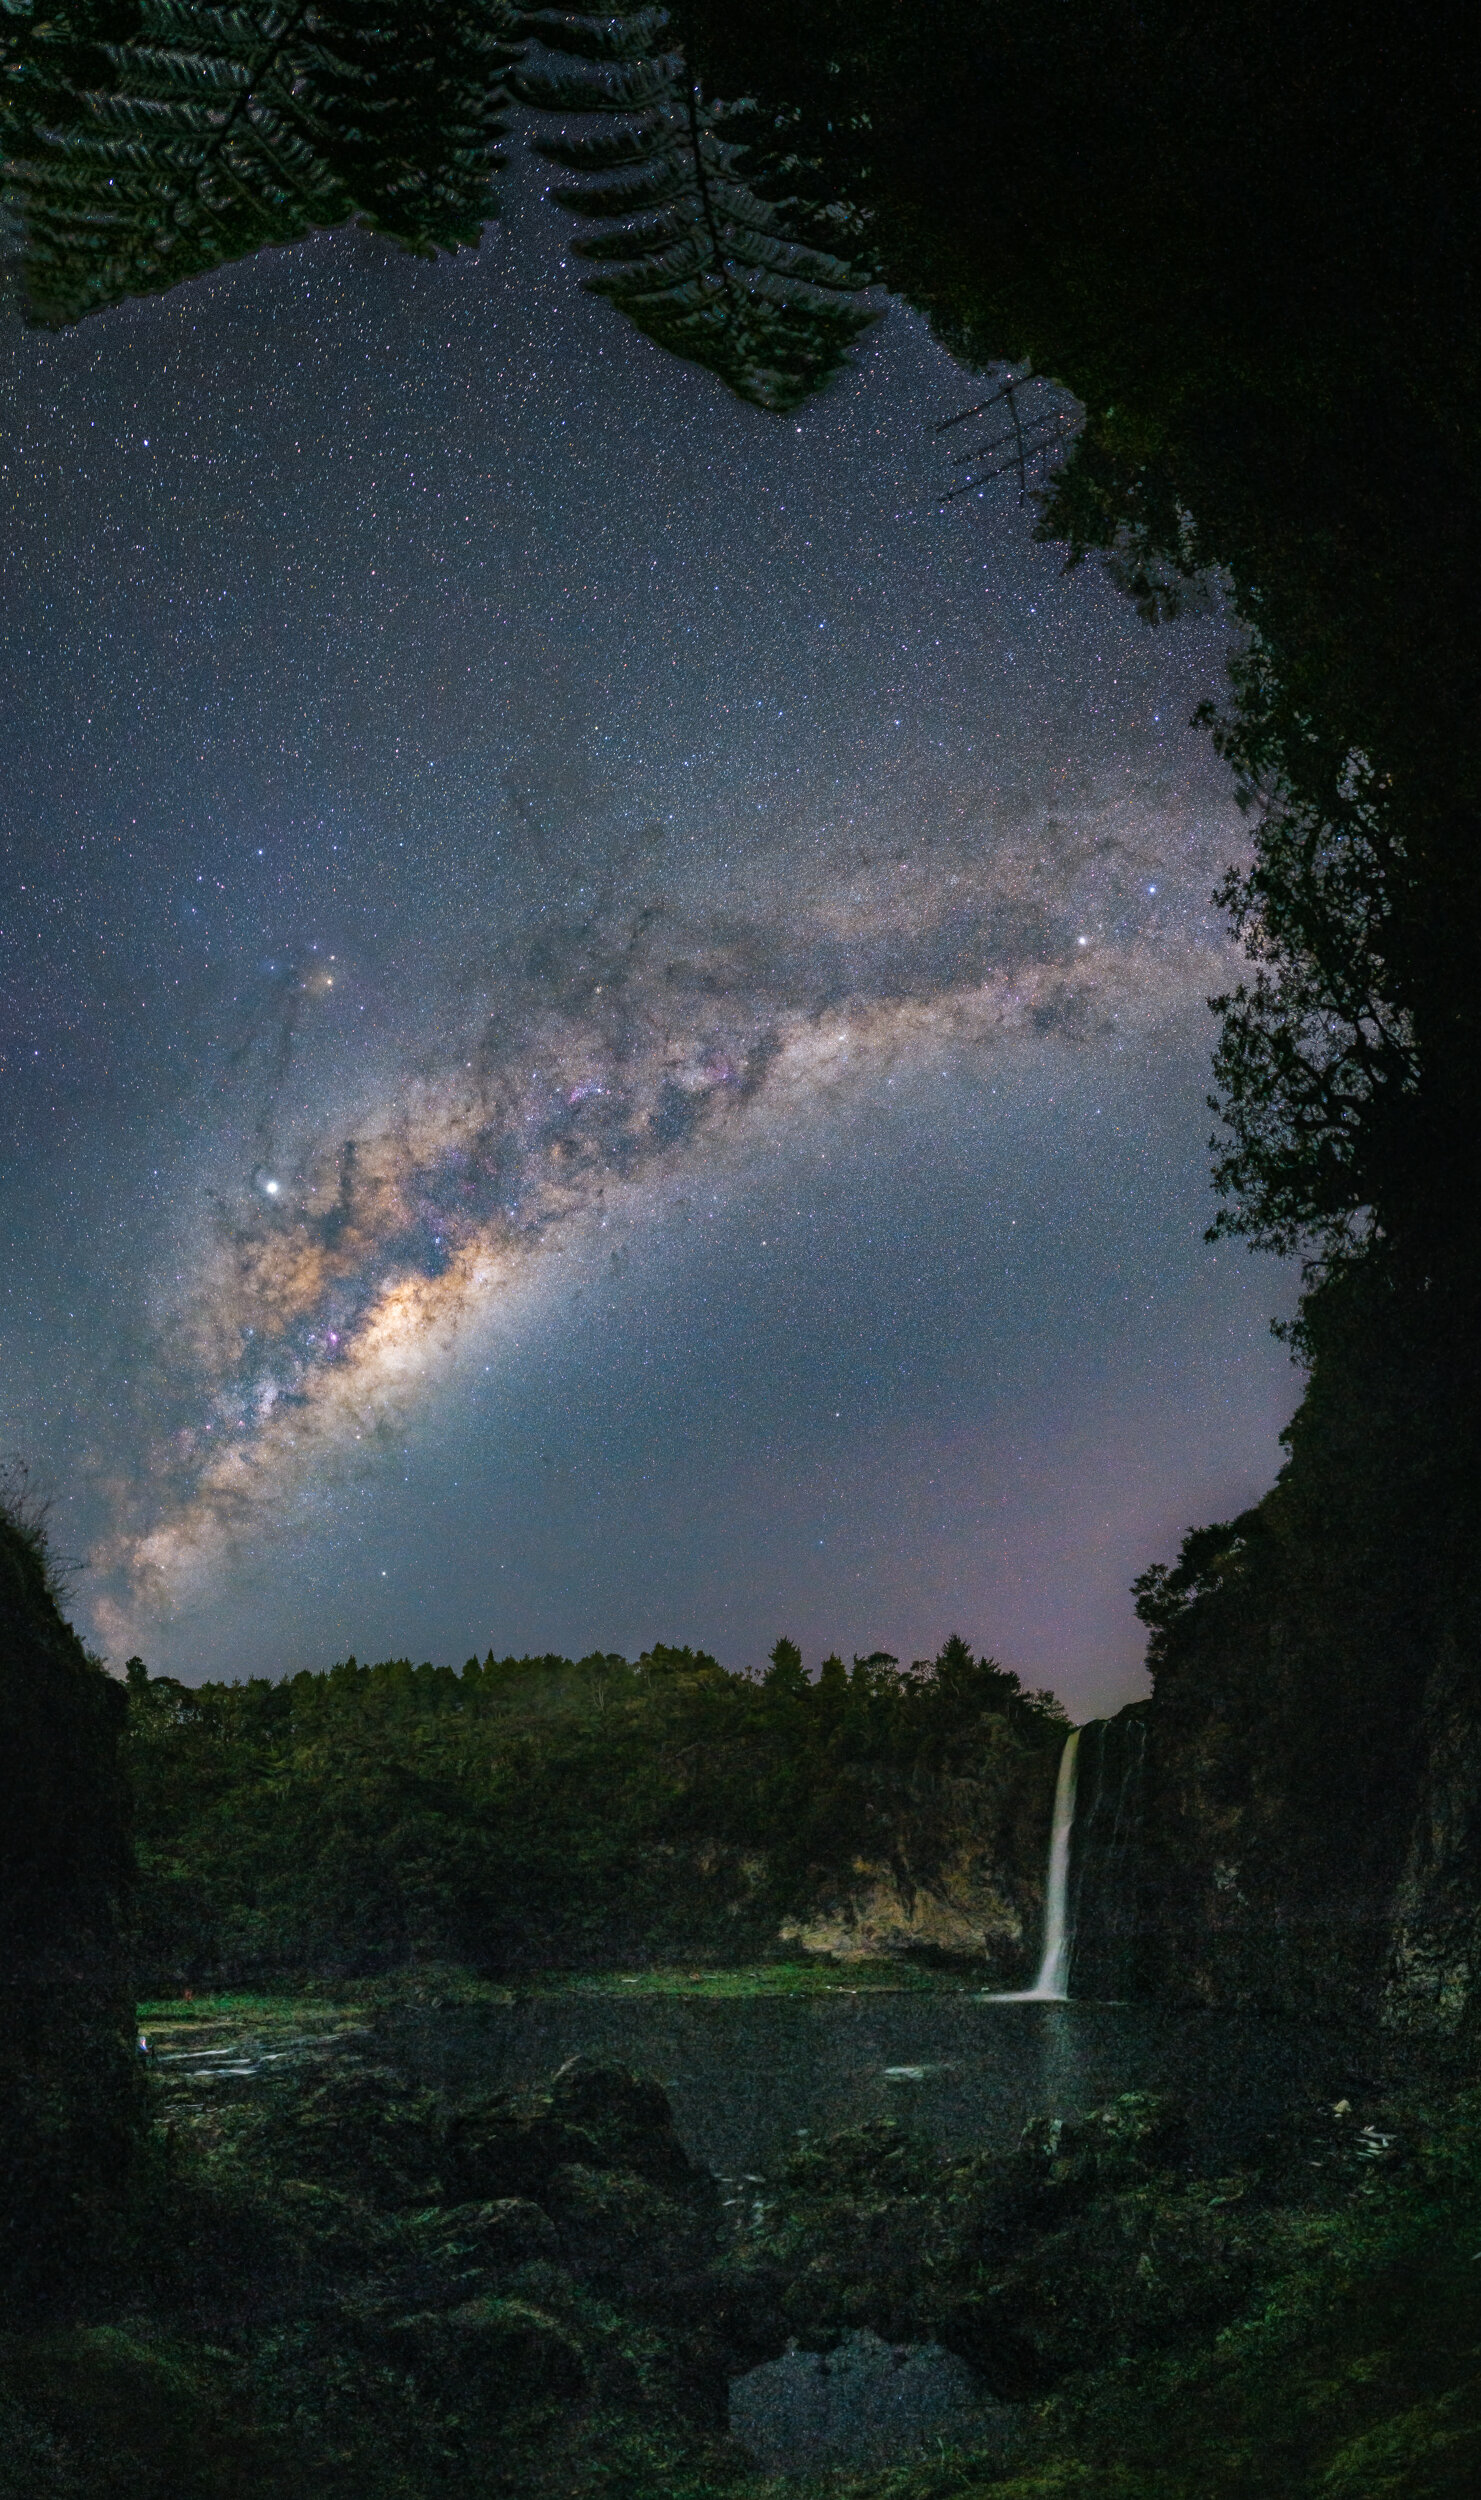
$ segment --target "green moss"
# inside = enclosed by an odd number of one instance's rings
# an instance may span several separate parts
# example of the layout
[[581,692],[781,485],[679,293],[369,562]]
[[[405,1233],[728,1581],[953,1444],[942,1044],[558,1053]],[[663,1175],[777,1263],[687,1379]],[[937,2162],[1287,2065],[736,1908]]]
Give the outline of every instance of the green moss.
[[725,1999],[912,1992],[923,1993],[960,1992],[969,1982],[908,1963],[877,1961],[843,1963],[757,1963],[734,1968],[689,1969],[657,1968],[635,1972],[606,1972],[542,1978],[530,1992],[539,1994],[632,1995]]

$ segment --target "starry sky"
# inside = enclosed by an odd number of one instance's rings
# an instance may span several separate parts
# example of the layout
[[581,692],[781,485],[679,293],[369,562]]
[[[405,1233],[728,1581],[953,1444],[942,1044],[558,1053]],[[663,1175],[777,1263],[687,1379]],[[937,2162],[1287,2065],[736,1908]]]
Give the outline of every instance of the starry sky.
[[1207,1246],[1208,997],[1232,969],[1210,890],[1245,838],[1225,773],[1189,715],[1224,682],[1218,614],[1153,633],[1092,566],[1067,576],[1010,484],[941,509],[962,437],[933,429],[982,391],[896,306],[828,397],[784,421],[742,407],[581,294],[561,220],[527,177],[479,254],[429,266],[354,234],[329,235],[51,338],[5,327],[0,596],[4,1214],[0,1444],[49,1495],[77,1622],[102,1653],[195,1680],[368,1657],[701,1644],[743,1667],[787,1630],[805,1649],[926,1654],[955,1629],[1085,1715],[1143,1689],[1130,1577],[1270,1481],[1299,1383],[1267,1323],[1292,1295],[1280,1268]]

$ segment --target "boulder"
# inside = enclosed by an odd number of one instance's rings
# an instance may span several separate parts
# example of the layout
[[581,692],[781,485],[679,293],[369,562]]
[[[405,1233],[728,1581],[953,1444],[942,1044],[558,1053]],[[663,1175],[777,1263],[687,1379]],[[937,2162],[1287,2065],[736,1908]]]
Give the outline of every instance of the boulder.
[[945,2444],[997,2457],[1006,2454],[1018,2433],[1015,2411],[989,2397],[963,2361],[936,2344],[891,2345],[868,2329],[857,2331],[828,2353],[793,2350],[731,2382],[728,2423],[733,2437],[765,2471],[786,2473],[904,2461]]
[[661,2187],[692,2190],[708,2176],[693,2165],[675,2130],[668,2098],[658,2083],[618,2065],[577,2056],[566,2061],[553,2077],[549,2098],[551,2115],[563,2124],[583,2130],[594,2142],[598,2166],[630,2172]]
[[594,2161],[599,2149],[587,2131],[552,2115],[545,2098],[494,2093],[461,2108],[448,2123],[441,2148],[446,2194],[460,2204],[542,2199],[553,2172],[565,2164]]

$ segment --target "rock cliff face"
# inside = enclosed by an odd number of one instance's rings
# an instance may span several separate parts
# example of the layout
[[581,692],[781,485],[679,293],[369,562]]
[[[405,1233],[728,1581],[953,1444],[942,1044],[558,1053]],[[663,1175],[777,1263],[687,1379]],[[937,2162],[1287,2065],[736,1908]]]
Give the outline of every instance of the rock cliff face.
[[[1132,1953],[1081,1900],[1091,1944],[1075,1957],[1075,1994],[1123,1994],[1104,1974],[1131,1969],[1136,1990],[1175,2003],[1265,2010],[1382,2029],[1437,2049],[1471,2050],[1481,2038],[1481,1681],[1476,1662],[1452,1637],[1441,1645],[1410,1723],[1366,1757],[1362,1781],[1341,1735],[1309,1759],[1280,1753],[1277,1714],[1241,1708],[1239,1692],[1212,1682],[1197,1707],[1175,1691],[1149,1710],[1142,1854],[1135,1895],[1139,1933]],[[1290,1653],[1274,1625],[1238,1653],[1251,1705],[1290,1676]]]
[[124,1940],[130,1863],[119,1748],[124,1716],[124,1692],[90,1661],[56,1608],[39,1539],[0,1508],[0,1994],[0,2298],[32,2315],[99,2246],[128,2170],[137,2110],[131,1991]]
[[1327,1314],[1308,1396],[1287,1437],[1291,1456],[1271,1494],[1237,1521],[1191,1534],[1177,1566],[1140,1582],[1152,1670],[1136,1959],[1138,1988],[1165,2001],[1275,2011],[1463,2044],[1481,2034],[1481,1699],[1474,1401],[1447,1361],[1395,1305],[1374,1309],[1353,1291],[1350,1305]]
[[979,1966],[990,1984],[1011,1987],[1026,1984],[1036,1960],[1043,1917],[1043,1885],[1057,1758],[1052,1746],[1023,1759],[1006,1796],[998,1786],[980,1793],[970,1779],[953,1783],[944,1836],[927,1851],[915,1844],[907,1824],[898,1831],[889,1858],[856,1861],[851,1882],[835,1886],[781,1924],[779,1942],[840,1960],[914,1954]]
[[1391,2032],[1472,2050],[1481,2036],[1481,1677],[1476,1656],[1452,1637],[1446,1641],[1428,1683],[1421,1723],[1421,1767],[1415,1813],[1394,1900],[1389,1950],[1382,1982],[1381,2015]]
[[1149,1705],[1138,1702],[1109,1720],[1092,1722],[1082,1730],[1078,1753],[1076,1803],[1069,1871],[1068,1923],[1071,1940],[1069,1983],[1071,1996],[1106,2000],[1126,1997],[1135,1992],[1144,1845],[1145,1777]]
[[1219,1586],[1205,1591],[1163,1650],[1149,1723],[1139,1974],[1144,1987],[1163,2000],[1366,2023],[1377,2013],[1400,1879],[1418,1804],[1424,1765],[1408,1664],[1408,1711],[1382,1702],[1344,1641],[1316,1636],[1290,1599],[1287,1556],[1272,1548],[1267,1523],[1253,1514],[1229,1548]]

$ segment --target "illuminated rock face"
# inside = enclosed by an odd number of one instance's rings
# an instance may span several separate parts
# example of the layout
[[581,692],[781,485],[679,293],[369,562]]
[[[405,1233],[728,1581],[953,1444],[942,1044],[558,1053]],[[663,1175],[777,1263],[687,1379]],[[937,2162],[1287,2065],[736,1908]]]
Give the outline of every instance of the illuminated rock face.
[[810,1915],[783,1923],[779,1941],[839,1960],[875,1959],[912,1950],[1017,1969],[1024,1948],[1025,1921],[1013,1895],[1023,1888],[967,1843],[926,1881],[914,1883],[894,1868],[861,1866],[858,1890]]
[[778,1930],[781,1944],[842,1961],[909,1955],[973,1965],[996,1988],[1026,1987],[1036,1968],[1044,1913],[1044,1873],[1060,1747],[1051,1744],[1023,1753],[1008,1770],[987,1768],[981,1778],[944,1781],[933,1814],[901,1814],[890,1833],[890,1851],[855,1860],[851,1880],[834,1881],[794,1911]]
[[106,2239],[128,2171],[139,2097],[125,1937],[131,1858],[119,1750],[125,1715],[124,1690],[90,1660],[56,1608],[40,1539],[17,1519],[0,1512],[0,2012],[0,2285],[22,2314],[32,2314],[88,2264]]

